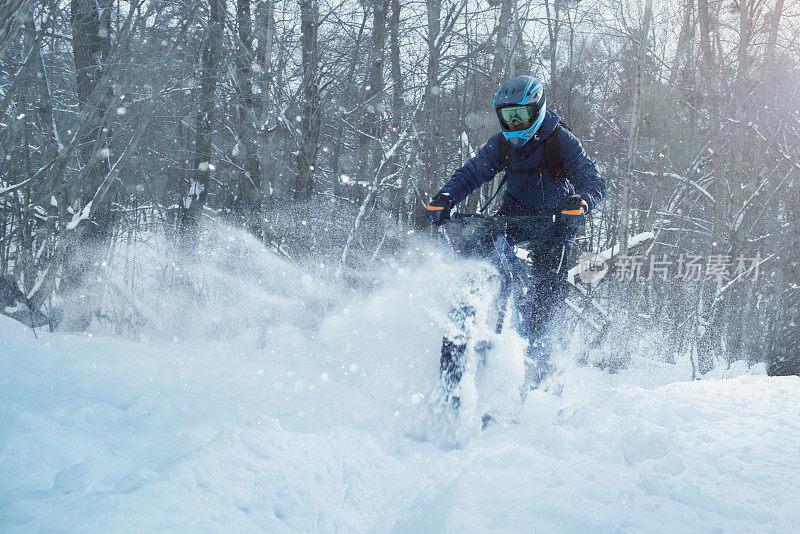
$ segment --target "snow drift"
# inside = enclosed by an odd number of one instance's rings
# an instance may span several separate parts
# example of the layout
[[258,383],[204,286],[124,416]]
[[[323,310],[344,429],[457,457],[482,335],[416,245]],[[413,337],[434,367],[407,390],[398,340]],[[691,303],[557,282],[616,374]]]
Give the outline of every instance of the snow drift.
[[425,256],[410,249],[407,260],[383,267],[371,292],[346,292],[319,269],[300,268],[274,255],[236,231],[211,256],[191,267],[191,285],[145,285],[137,292],[138,307],[147,311],[152,330],[126,340],[98,325],[91,333],[34,333],[9,318],[0,317],[0,526],[2,532],[353,532],[694,531],[777,531],[793,529],[800,518],[795,497],[800,491],[800,377],[767,377],[762,370],[734,366],[700,381],[679,381],[689,373],[680,363],[635,367],[614,376],[574,364],[566,353],[558,358],[563,371],[543,390],[515,400],[507,386],[519,377],[521,343],[510,336],[497,340],[476,384],[476,416],[487,405],[508,416],[484,432],[470,425],[459,448],[450,448],[436,423],[435,398],[439,348],[452,283],[481,265],[455,263],[446,255]]

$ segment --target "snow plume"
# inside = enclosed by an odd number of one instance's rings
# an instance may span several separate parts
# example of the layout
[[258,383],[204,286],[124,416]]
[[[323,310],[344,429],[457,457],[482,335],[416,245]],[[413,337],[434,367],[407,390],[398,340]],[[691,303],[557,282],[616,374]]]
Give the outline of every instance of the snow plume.
[[[481,415],[493,410],[498,420],[514,420],[516,407],[508,400],[515,396],[525,342],[514,334],[509,313],[503,335],[495,336],[486,315],[497,289],[497,272],[486,263],[457,256],[445,242],[402,232],[397,226],[381,217],[366,219],[342,280],[333,278],[350,227],[330,209],[295,202],[280,212],[296,223],[297,242],[289,240],[289,222],[270,227],[265,243],[244,229],[204,218],[191,254],[175,246],[174,239],[158,228],[122,236],[112,248],[87,254],[97,268],[98,278],[76,291],[76,297],[61,304],[66,315],[89,303],[99,310],[89,331],[96,335],[106,333],[144,340],[239,340],[250,350],[273,349],[279,338],[323,340],[330,344],[328,354],[336,354],[335,368],[366,381],[363,387],[386,401],[404,433],[447,446],[460,446],[476,433]],[[555,345],[554,363],[558,372],[544,387],[561,388],[564,374],[589,365],[648,387],[693,378],[692,359],[680,349],[679,341],[654,320],[642,319],[627,294],[611,289],[597,294],[597,300],[607,307],[612,322],[607,333],[595,343],[598,334],[575,314],[567,313],[566,322],[554,321],[548,333]],[[478,312],[470,324],[473,342],[468,348],[461,419],[433,436],[446,426],[430,422],[447,415],[437,394],[442,334],[453,328],[450,310],[467,305]]]
[[155,225],[145,230],[129,229],[116,236],[111,247],[91,250],[84,246],[80,253],[92,276],[57,303],[63,318],[62,330],[85,330],[87,325],[75,318],[84,315],[94,315],[92,330],[120,335],[186,339],[230,339],[240,335],[256,336],[262,345],[272,333],[272,326],[290,326],[306,333],[313,331],[344,292],[369,291],[391,277],[397,263],[414,257],[418,245],[385,214],[374,213],[367,216],[355,235],[351,252],[345,260],[344,280],[333,280],[342,258],[342,249],[352,230],[352,205],[343,206],[340,199],[280,203],[266,207],[262,226],[251,230],[263,233],[263,240],[249,231],[218,219],[202,218],[194,243],[179,242],[173,229]]
[[[290,250],[276,238],[289,229],[272,228],[267,245],[244,229],[208,219],[203,221],[192,254],[173,246],[174,241],[156,230],[118,241],[104,257],[97,257],[101,283],[81,289],[85,299],[98,294],[101,312],[88,331],[94,334],[114,334],[145,341],[228,342],[246,354],[277,353],[289,346],[292,356],[317,362],[329,377],[340,375],[380,401],[385,411],[364,413],[356,407],[347,407],[363,424],[376,419],[375,427],[448,448],[465,446],[480,431],[482,415],[489,413],[499,423],[513,422],[518,417],[526,342],[515,333],[509,313],[502,336],[496,335],[488,315],[499,284],[497,271],[487,263],[457,256],[444,242],[407,234],[402,241],[379,219],[363,227],[363,236],[343,280],[334,278],[338,250],[325,248],[343,240],[347,227],[318,212],[312,222],[298,230],[298,241],[310,246],[305,251],[295,242]],[[586,367],[596,367],[647,388],[691,377],[691,362],[674,351],[658,328],[641,328],[624,304],[609,310],[613,321],[610,333],[597,346],[588,346],[596,334],[573,315],[564,323],[555,321],[548,332],[556,346],[554,361],[557,372],[542,387],[555,393],[575,385]],[[460,392],[461,408],[456,418],[441,395],[439,362],[443,335],[454,330],[451,310],[468,307],[476,311],[466,326],[470,334]],[[397,423],[387,428],[383,421],[388,416]],[[322,235],[306,229],[312,223]],[[329,231],[321,230],[327,218]]]
[[271,335],[273,326],[287,326],[308,332],[313,330],[329,305],[336,299],[336,292],[322,273],[304,268],[279,256],[246,231],[214,220],[204,220],[197,235],[198,242],[190,247],[177,248],[173,238],[156,229],[118,240],[102,257],[95,251],[98,281],[80,289],[81,296],[101,301],[92,329],[95,333],[104,331],[136,337],[176,339],[231,339],[244,335],[256,339],[263,346]]
[[[267,244],[285,257],[316,271],[321,269],[336,272],[344,259],[341,270],[350,287],[370,288],[374,281],[373,273],[381,267],[389,264],[415,244],[409,242],[409,234],[389,214],[389,210],[368,209],[356,227],[355,222],[360,209],[358,205],[336,197],[320,197],[309,200],[274,203],[266,207],[263,216]],[[348,242],[347,255],[342,256]]]
[[[340,368],[352,371],[362,388],[390,408],[398,430],[417,439],[432,441],[444,447],[462,446],[480,430],[482,414],[489,412],[501,420],[512,420],[520,404],[519,388],[523,377],[522,357],[524,345],[510,327],[502,337],[495,334],[487,316],[498,285],[496,270],[484,263],[464,260],[448,253],[421,254],[398,266],[378,289],[366,295],[358,295],[326,319],[320,328],[320,339],[341,359]],[[472,306],[477,312],[466,327],[472,335],[465,355],[466,363],[459,391],[461,409],[456,417],[441,394],[439,364],[443,334],[455,328],[449,315],[451,309]]]
[[[524,372],[522,360],[525,344],[508,323],[502,337],[495,334],[488,314],[499,285],[498,272],[485,262],[467,260],[454,254],[444,243],[408,235],[404,247],[386,245],[380,260],[341,280],[332,279],[331,256],[326,250],[295,259],[275,241],[266,245],[246,231],[214,220],[204,220],[191,254],[173,246],[169,237],[157,232],[141,233],[134,239],[120,240],[100,263],[103,283],[81,290],[85,294],[100,292],[101,312],[88,330],[93,335],[122,335],[149,343],[208,343],[225,353],[231,345],[246,355],[282,355],[325,369],[315,377],[277,379],[275,390],[303,388],[314,381],[347,380],[386,409],[366,411],[347,402],[337,407],[360,424],[384,436],[409,436],[447,448],[464,446],[480,431],[482,414],[489,413],[499,422],[514,421],[521,406],[520,389]],[[462,407],[457,416],[441,396],[439,365],[443,333],[454,329],[449,311],[467,305],[477,311],[469,326],[471,339],[466,356],[467,362],[459,393]],[[376,231],[368,226],[366,239]]]

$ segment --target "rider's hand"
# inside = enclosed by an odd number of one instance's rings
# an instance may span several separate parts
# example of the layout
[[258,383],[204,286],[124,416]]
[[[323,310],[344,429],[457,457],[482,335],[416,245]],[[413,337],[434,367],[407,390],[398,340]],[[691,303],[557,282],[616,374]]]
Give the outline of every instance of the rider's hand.
[[567,199],[562,206],[561,215],[561,222],[569,228],[579,228],[584,222],[584,215],[588,210],[587,202],[583,200],[580,194],[574,194]]
[[579,216],[585,214],[588,210],[587,202],[583,200],[580,194],[574,194],[567,198],[560,212],[564,215],[570,215]]
[[450,194],[446,193],[437,193],[432,199],[426,207],[426,216],[428,220],[435,224],[441,224],[446,219],[450,219],[450,212],[454,205],[454,201]]

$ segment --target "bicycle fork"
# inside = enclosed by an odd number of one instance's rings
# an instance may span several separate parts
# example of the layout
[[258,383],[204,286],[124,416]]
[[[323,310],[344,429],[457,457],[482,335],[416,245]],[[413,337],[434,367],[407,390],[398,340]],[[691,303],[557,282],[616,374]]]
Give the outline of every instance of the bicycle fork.
[[[508,300],[510,296],[513,308],[513,323],[520,337],[526,337],[529,332],[530,310],[526,308],[520,314],[520,306],[524,295],[526,300],[530,301],[535,294],[535,288],[521,263],[514,253],[513,249],[503,235],[497,235],[494,240],[495,256],[501,276],[501,285],[495,305],[497,312],[497,320],[495,333],[501,334],[505,319]],[[523,294],[527,288],[527,295]]]

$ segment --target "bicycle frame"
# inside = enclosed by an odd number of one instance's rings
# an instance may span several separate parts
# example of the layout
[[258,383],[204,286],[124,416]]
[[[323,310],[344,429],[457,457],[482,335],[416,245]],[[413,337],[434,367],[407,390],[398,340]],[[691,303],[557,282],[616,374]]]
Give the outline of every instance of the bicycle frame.
[[515,221],[538,222],[552,224],[556,222],[555,216],[508,216],[488,215],[477,213],[454,213],[451,220],[466,219],[470,218],[483,220],[490,223],[494,248],[491,258],[501,275],[501,286],[494,304],[497,316],[497,320],[494,333],[501,334],[505,320],[508,298],[511,297],[514,312],[513,321],[514,326],[520,336],[524,338],[528,337],[531,317],[527,316],[533,311],[528,306],[524,310],[524,316],[521,320],[520,306],[524,291],[527,290],[526,300],[532,299],[536,292],[536,287],[534,282],[528,274],[522,263],[515,253],[513,247],[506,238],[507,230],[507,223]]
[[503,234],[495,235],[494,246],[494,258],[499,261],[501,273],[501,286],[498,296],[496,306],[498,318],[494,333],[501,334],[507,306],[505,305],[510,295],[514,310],[513,321],[514,326],[520,336],[527,337],[528,332],[529,316],[520,321],[520,312],[519,299],[523,295],[518,295],[523,287],[515,287],[514,280],[515,272],[528,291],[527,298],[533,298],[536,291],[535,285],[509,243]]

